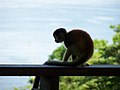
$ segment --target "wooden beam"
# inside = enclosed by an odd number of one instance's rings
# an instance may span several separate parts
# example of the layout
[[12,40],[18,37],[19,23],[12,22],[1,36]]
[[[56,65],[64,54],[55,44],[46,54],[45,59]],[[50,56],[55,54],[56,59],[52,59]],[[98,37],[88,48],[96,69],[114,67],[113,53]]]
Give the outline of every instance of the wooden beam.
[[42,76],[120,76],[120,65],[93,65],[82,67],[78,66],[74,67],[62,66],[58,66],[42,65],[37,65],[33,64],[35,65],[29,64],[0,64],[0,76],[39,76],[37,75]]
[[[35,83],[34,84],[32,90],[59,90],[59,76],[41,76],[39,80],[41,80],[39,82]],[[38,86],[35,86],[36,85]]]
[[38,90],[59,90],[59,77],[58,76],[52,77],[42,77],[44,76],[40,77],[41,78],[40,83],[39,87],[40,85],[40,89]]

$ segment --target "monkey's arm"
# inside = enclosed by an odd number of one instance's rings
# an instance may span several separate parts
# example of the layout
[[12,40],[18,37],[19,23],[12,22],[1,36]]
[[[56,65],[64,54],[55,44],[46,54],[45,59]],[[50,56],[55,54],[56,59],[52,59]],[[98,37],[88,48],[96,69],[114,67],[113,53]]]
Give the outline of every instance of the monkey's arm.
[[68,47],[64,55],[63,60],[64,61],[66,62],[66,60],[67,62],[71,54],[71,50],[70,47]]
[[63,60],[63,61],[58,60],[54,60],[54,61],[49,60],[46,62],[44,63],[48,65],[53,65],[60,64],[61,66],[61,63],[67,63],[67,61],[69,58],[71,54],[71,52],[70,48],[67,48],[67,49],[64,55]]

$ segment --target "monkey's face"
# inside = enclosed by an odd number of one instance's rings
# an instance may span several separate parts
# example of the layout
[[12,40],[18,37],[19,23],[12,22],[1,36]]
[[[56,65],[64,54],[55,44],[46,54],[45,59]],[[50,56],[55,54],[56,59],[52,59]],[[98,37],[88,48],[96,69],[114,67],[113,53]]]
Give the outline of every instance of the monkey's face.
[[65,38],[63,33],[61,33],[57,35],[54,35],[55,41],[57,43],[63,42]]

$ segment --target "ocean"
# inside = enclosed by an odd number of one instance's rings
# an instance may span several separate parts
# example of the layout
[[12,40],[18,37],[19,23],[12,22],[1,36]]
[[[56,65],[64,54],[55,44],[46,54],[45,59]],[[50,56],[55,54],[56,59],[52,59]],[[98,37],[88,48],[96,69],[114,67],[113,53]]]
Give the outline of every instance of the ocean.
[[30,77],[27,77],[23,76],[25,77],[21,76],[22,77],[14,76],[10,76],[12,77],[6,76],[0,76],[0,90],[14,90],[14,88],[17,88],[25,86],[29,84],[28,81]]

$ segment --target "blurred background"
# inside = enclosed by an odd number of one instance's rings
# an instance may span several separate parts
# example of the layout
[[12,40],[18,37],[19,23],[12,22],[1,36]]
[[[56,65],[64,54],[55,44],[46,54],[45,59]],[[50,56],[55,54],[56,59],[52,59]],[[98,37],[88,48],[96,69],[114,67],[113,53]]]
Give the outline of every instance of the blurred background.
[[[117,28],[114,26],[109,27],[111,26],[109,25],[116,25],[120,24],[120,0],[48,0],[0,0],[0,64],[42,64],[49,59],[49,57],[55,49],[61,46],[61,44],[56,44],[52,36],[53,31],[58,28],[62,27],[67,29],[67,31],[77,28],[85,30],[90,34],[93,39],[93,40],[98,39],[102,39],[107,40],[108,44],[112,44],[113,42],[112,37],[117,33],[113,30],[110,30]],[[2,76],[1,78],[0,76],[0,90],[12,90],[16,89],[13,87],[17,87],[26,86],[28,83],[29,77],[6,77]]]

